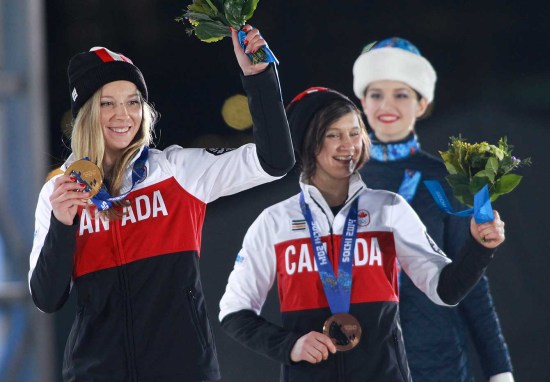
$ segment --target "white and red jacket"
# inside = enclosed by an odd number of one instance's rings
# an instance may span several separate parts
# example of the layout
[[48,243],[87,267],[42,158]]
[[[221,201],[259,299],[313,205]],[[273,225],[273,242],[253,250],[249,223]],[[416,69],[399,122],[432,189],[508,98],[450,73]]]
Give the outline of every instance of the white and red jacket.
[[[402,197],[392,192],[368,189],[356,173],[351,178],[347,202],[335,217],[318,189],[302,182],[301,187],[336,273],[344,224],[352,201],[358,197],[358,228],[352,272],[351,312],[361,323],[363,335],[359,345],[351,351],[330,356],[328,360],[314,365],[305,362],[291,363],[289,355],[296,339],[312,330],[321,332],[324,322],[331,314],[317,270],[312,249],[310,235],[302,213],[297,195],[264,210],[250,228],[246,235],[220,304],[222,325],[231,335],[251,348],[283,363],[282,381],[410,381],[410,376],[405,355],[398,315],[397,260],[418,287],[434,302],[441,305],[455,304],[455,296],[443,299],[444,294],[438,287],[441,273],[451,262],[432,241],[417,215]],[[263,320],[259,315],[267,295],[276,279],[283,324],[281,328]],[[468,255],[464,266],[477,281],[493,253],[476,244],[470,243],[467,252],[482,252]],[[462,277],[460,270],[448,275],[449,282]],[[470,281],[468,275],[467,286],[460,286],[466,294]]]
[[[123,382],[132,381],[170,382],[213,380],[221,378],[199,275],[199,258],[202,227],[207,203],[225,195],[229,195],[278,178],[291,168],[294,162],[289,133],[275,70],[271,68],[255,76],[243,78],[243,84],[248,94],[257,145],[249,144],[234,150],[185,149],[174,145],[162,151],[151,149],[146,163],[147,177],[134,188],[126,198],[131,204],[124,208],[122,219],[110,221],[86,209],[80,210],[72,226],[61,224],[53,214],[49,198],[54,188],[55,177],[45,184],[40,194],[36,212],[36,229],[30,261],[29,282],[33,300],[38,308],[45,312],[54,312],[64,304],[71,290],[77,292],[77,314],[65,348],[63,375],[65,381]],[[125,192],[131,185],[131,166],[126,171]],[[275,150],[271,148],[265,142],[280,141]],[[75,158],[71,156],[61,169],[66,169]]]

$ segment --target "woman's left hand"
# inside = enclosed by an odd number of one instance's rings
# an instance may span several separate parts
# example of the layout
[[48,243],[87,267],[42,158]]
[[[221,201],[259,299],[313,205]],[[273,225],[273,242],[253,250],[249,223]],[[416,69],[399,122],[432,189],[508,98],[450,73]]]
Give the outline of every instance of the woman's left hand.
[[253,64],[247,54],[248,53],[254,53],[263,46],[267,45],[266,41],[261,37],[258,29],[254,29],[248,24],[241,29],[247,33],[245,40],[246,49],[243,51],[238,38],[238,33],[235,29],[231,28],[231,35],[235,54],[239,64],[245,76],[254,75],[263,72],[269,64],[264,62]]
[[495,210],[493,210],[494,215],[495,219],[490,222],[480,224],[476,224],[474,218],[471,219],[470,230],[473,237],[482,245],[487,248],[495,248],[501,244],[505,239],[505,232],[504,228],[505,224],[500,218],[499,213]]

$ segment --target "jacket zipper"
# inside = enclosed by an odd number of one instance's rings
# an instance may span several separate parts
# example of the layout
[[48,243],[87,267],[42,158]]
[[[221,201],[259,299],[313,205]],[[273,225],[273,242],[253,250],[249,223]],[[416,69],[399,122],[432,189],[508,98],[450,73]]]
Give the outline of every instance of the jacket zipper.
[[[330,222],[330,221],[326,212],[319,202],[312,196],[311,197],[311,198],[324,214],[327,221],[329,227],[330,239],[330,245],[331,245],[329,258],[331,258],[331,262],[334,266],[333,252],[334,248],[335,248],[334,243],[334,239],[333,226]],[[358,190],[349,198],[348,199],[344,205],[341,210],[342,210],[364,189],[362,188]],[[333,269],[334,273],[336,274],[335,270]]]
[[192,289],[188,287],[187,292],[188,302],[189,302],[192,318],[196,333],[198,334],[199,340],[203,349],[207,348],[207,341],[203,332],[200,327],[200,321],[198,315],[198,311],[197,309],[195,296]]
[[403,381],[407,381],[406,374],[404,371],[400,356],[399,348],[399,344],[398,337],[396,331],[394,331],[393,334],[394,346],[396,357],[396,361],[398,365],[400,371],[403,378]]
[[[325,216],[329,227],[330,239],[330,244],[331,248],[326,248],[330,250],[330,254],[331,262],[334,266],[333,252],[334,246],[334,241],[333,225],[331,224],[327,214],[323,208],[315,199],[316,198],[310,197],[317,205],[321,210]],[[346,376],[343,354],[341,353],[337,353],[337,358],[336,360],[338,372],[338,381],[345,381],[345,374]],[[342,210],[364,189],[361,188],[355,192],[346,202],[342,208]],[[400,369],[402,373],[401,364]],[[336,274],[334,268],[333,270]],[[340,357],[338,356],[343,355]]]
[[137,381],[137,370],[135,364],[135,354],[133,336],[132,310],[129,295],[129,284],[124,262],[124,256],[122,246],[122,242],[120,234],[120,220],[113,223],[113,238],[118,259],[119,265],[118,263],[117,270],[122,292],[122,296],[124,303],[124,313],[125,331],[127,354],[127,364],[129,381]]
[[347,382],[349,378],[346,378],[345,357],[345,353],[341,352],[337,352],[336,355],[337,370],[338,382]]
[[86,305],[83,305],[78,309],[77,314],[77,321],[73,340],[72,338],[70,349],[72,354],[74,352],[74,348],[75,348],[79,333],[80,333],[84,314],[86,309]]

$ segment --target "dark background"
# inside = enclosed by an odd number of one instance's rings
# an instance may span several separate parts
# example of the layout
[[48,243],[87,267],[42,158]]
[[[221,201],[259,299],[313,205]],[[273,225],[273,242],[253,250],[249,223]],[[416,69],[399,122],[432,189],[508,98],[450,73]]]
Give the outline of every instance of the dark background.
[[[262,32],[281,63],[279,71],[285,104],[299,92],[310,86],[329,86],[353,97],[351,68],[362,47],[372,41],[398,36],[411,40],[430,61],[438,73],[434,114],[428,119],[418,123],[417,128],[424,149],[433,153],[446,148],[449,136],[461,134],[471,141],[487,140],[492,143],[505,134],[519,158],[532,157],[533,165],[520,171],[525,177],[518,189],[494,203],[507,225],[507,240],[488,270],[494,299],[511,353],[517,381],[550,381],[550,329],[550,309],[547,293],[550,289],[548,251],[550,247],[547,218],[550,213],[545,191],[549,188],[547,146],[549,138],[550,95],[550,6],[548,2],[530,1],[337,1],[315,0],[305,1],[261,0],[252,21]],[[233,146],[252,139],[250,132],[239,133],[225,126],[219,110],[226,98],[242,90],[230,40],[208,45],[186,35],[184,26],[173,21],[187,5],[187,1],[103,0],[47,1],[47,26],[50,150],[45,160],[54,168],[68,155],[61,129],[68,122],[64,116],[70,107],[66,68],[71,55],[99,45],[129,56],[143,72],[149,89],[150,99],[162,115],[157,131],[157,147],[162,148],[175,143],[183,146]],[[278,381],[278,365],[230,340],[220,329],[217,318],[219,300],[246,229],[262,209],[294,193],[297,186],[294,179],[287,179],[214,202],[209,207],[204,228],[201,264],[202,276],[224,381]],[[74,311],[74,303],[69,303],[56,316],[59,363]],[[263,313],[271,319],[278,320],[277,298],[271,294]]]

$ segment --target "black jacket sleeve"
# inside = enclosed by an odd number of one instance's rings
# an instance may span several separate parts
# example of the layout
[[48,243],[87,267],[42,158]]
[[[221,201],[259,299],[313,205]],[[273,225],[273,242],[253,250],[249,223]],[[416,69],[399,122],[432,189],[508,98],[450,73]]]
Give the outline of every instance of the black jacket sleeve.
[[222,328],[233,338],[248,348],[266,356],[280,363],[288,365],[292,364],[290,357],[290,353],[295,343],[303,334],[291,332],[285,329],[267,321],[250,310],[242,310],[225,316],[221,323]]
[[444,267],[440,275],[437,290],[439,297],[446,303],[452,305],[458,304],[470,291],[476,284],[484,274],[486,268],[493,257],[495,250],[486,248],[481,245],[470,235],[457,257],[453,262]]
[[272,64],[263,72],[250,76],[241,75],[243,86],[247,94],[249,106],[253,121],[253,131],[256,144],[257,153],[262,169],[272,176],[282,176],[289,172],[294,165],[295,161],[289,127],[284,108],[276,67]]
[[512,363],[507,344],[505,340],[492,297],[490,291],[488,278],[483,276],[476,285],[461,302],[459,306],[471,334],[471,338],[475,346],[482,370],[487,381],[491,376],[507,372],[513,372]]
[[74,259],[74,253],[76,245],[76,231],[78,227],[78,215],[75,219],[75,221],[70,227],[58,221],[52,212],[50,222],[50,226],[38,259],[30,280],[30,285],[32,297],[35,304],[42,311],[48,313],[54,312],[61,308],[66,301],[69,295]]

